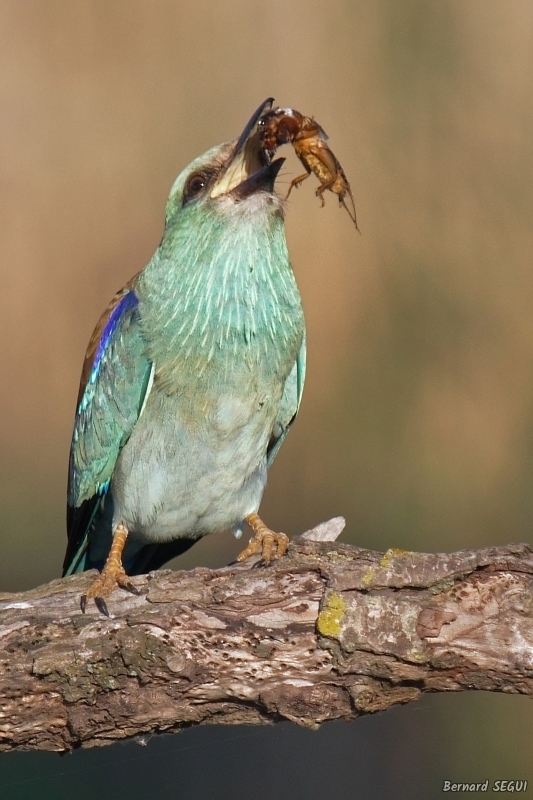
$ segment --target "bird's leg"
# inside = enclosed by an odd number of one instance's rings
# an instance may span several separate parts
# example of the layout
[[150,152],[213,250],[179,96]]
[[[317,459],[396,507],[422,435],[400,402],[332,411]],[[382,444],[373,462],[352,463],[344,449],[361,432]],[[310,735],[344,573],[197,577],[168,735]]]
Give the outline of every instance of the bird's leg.
[[101,573],[91,586],[85,595],[81,597],[80,604],[82,612],[85,613],[87,600],[93,598],[98,609],[102,613],[109,617],[107,606],[104,599],[110,595],[117,585],[137,595],[139,591],[134,587],[126,573],[122,564],[122,554],[128,534],[126,527],[120,523],[114,528],[112,543],[108,557]]
[[286,552],[289,540],[286,534],[274,532],[265,525],[256,513],[251,513],[245,519],[248,525],[252,528],[254,535],[250,540],[248,545],[237,557],[237,561],[241,562],[245,560],[249,557],[260,552],[264,562],[269,562],[280,557]]

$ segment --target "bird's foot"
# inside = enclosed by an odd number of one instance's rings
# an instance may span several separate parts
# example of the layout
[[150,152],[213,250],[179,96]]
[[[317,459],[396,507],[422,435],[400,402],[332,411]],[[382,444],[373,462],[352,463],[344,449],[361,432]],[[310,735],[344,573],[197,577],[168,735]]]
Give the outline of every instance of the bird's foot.
[[126,590],[134,594],[139,594],[138,590],[131,582],[121,564],[118,570],[112,567],[108,568],[108,562],[100,574],[85,594],[80,597],[80,606],[83,613],[85,613],[88,600],[93,599],[98,610],[105,615],[109,617],[109,613],[105,599],[109,597],[117,586]]
[[102,571],[86,593],[80,599],[80,606],[83,613],[85,613],[88,599],[93,599],[98,610],[105,615],[110,616],[105,600],[114,590],[118,586],[134,594],[139,594],[138,590],[131,582],[122,565],[121,556],[128,533],[124,526],[120,525],[114,530],[113,541],[109,555]]
[[275,532],[268,528],[262,521],[257,514],[252,513],[244,519],[252,529],[254,533],[247,546],[237,557],[236,561],[241,562],[253,555],[261,553],[262,562],[269,563],[285,554],[289,541],[287,534]]

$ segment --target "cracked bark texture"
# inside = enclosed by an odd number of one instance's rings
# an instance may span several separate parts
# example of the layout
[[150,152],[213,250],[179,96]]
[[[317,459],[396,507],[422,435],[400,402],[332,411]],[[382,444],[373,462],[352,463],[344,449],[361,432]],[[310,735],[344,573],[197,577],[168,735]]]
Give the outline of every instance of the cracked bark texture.
[[251,562],[213,570],[198,568],[189,572],[161,571],[131,579],[143,594],[138,597],[117,589],[109,601],[110,618],[102,616],[92,604],[82,615],[78,599],[94,579],[94,571],[56,581],[25,593],[0,594],[0,749],[62,750],[99,745],[142,734],[169,731],[199,723],[270,723],[285,719],[314,728],[327,719],[351,718],[417,699],[421,692],[476,689],[533,695],[533,551],[523,544],[446,554],[427,554],[391,550],[383,554],[335,542],[345,522],[338,517],[292,540],[288,554],[268,567]]

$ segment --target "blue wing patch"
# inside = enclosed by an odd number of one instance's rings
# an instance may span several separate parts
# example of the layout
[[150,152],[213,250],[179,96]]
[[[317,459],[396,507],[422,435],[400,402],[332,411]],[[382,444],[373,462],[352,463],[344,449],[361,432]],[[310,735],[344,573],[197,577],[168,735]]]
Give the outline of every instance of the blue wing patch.
[[94,397],[95,391],[95,385],[97,381],[104,356],[117,329],[127,312],[138,306],[138,300],[134,291],[129,291],[113,309],[110,314],[100,337],[87,384],[77,411],[78,414],[82,413],[88,406]]
[[69,542],[64,567],[65,575],[84,568],[83,556],[87,548],[90,529],[101,510],[103,499],[108,490],[118,456],[137,422],[149,393],[153,376],[153,365],[146,357],[140,322],[137,297],[133,289],[129,288],[118,294],[100,321],[90,342],[83,371],[70,455],[67,523]]

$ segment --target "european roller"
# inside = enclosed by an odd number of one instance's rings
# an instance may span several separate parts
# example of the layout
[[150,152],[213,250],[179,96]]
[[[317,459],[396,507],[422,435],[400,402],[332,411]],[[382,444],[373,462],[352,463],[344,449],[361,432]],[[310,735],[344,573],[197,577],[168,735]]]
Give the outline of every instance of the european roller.
[[98,323],[88,346],[82,373],[70,453],[67,520],[68,540],[63,575],[98,567],[100,574],[80,601],[83,612],[91,597],[100,611],[108,614],[106,600],[117,586],[135,591],[128,576],[155,570],[211,532],[230,530],[239,536],[246,522],[254,534],[239,560],[258,552],[266,562],[285,553],[288,537],[270,530],[257,515],[270,467],[299,409],[305,375],[305,328],[301,300],[287,251],[283,203],[273,187],[284,158],[274,160],[261,146],[257,131],[261,115],[273,105],[269,99],[254,114],[238,140],[215,146],[194,161],[178,176],[168,198],[163,239],[146,267],[116,294]]

